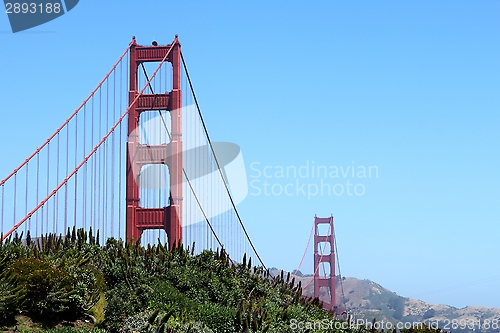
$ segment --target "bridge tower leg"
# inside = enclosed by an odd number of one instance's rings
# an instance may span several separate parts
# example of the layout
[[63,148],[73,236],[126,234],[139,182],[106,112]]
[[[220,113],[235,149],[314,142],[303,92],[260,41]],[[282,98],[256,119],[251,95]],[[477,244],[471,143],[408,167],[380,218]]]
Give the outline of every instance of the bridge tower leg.
[[[335,273],[334,232],[334,223],[333,216],[326,218],[320,218],[315,215],[314,222],[314,228],[315,230],[314,241],[314,296],[319,298],[321,286],[329,289],[330,297],[330,303],[328,307],[335,312],[337,311],[336,296],[336,277]],[[329,276],[325,277],[320,277],[319,266],[321,262],[326,262],[330,264],[330,269]],[[329,233],[326,235],[320,235],[318,225],[320,224],[329,224]],[[319,249],[320,243],[329,243],[330,247],[330,253],[322,253]]]
[[[183,198],[182,189],[183,170],[182,157],[182,108],[180,43],[176,37],[172,44],[164,46],[145,46],[137,45],[134,36],[130,50],[130,72],[128,130],[126,189],[126,241],[138,240],[144,230],[149,229],[162,229],[166,231],[170,248],[182,241],[182,202]],[[170,180],[170,205],[162,208],[143,208],[140,204],[140,193],[139,180],[141,168],[149,164],[165,164],[169,166]],[[136,99],[139,94],[138,87],[138,68],[141,63],[148,62],[161,62],[168,52],[167,61],[172,64],[172,91],[161,94],[142,94]],[[152,145],[147,145],[140,142],[138,134],[139,119],[142,112],[156,111],[158,110],[169,110],[171,115],[171,140],[168,144]]]

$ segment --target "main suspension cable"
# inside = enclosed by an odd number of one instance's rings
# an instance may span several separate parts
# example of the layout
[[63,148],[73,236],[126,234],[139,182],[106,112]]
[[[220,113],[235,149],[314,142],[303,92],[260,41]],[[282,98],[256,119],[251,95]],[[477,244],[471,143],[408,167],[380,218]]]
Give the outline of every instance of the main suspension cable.
[[334,233],[334,242],[336,259],[338,271],[339,278],[341,289],[342,296],[344,308],[346,311],[346,302],[343,285],[339,259],[338,251],[337,246],[336,237],[336,233]]
[[229,188],[224,180],[224,177],[219,162],[217,158],[204,121],[201,111],[188,71],[182,52],[180,54],[183,65],[188,81],[195,103],[202,125],[215,161],[220,175],[233,208],[244,233],[248,241],[261,264],[266,270],[267,268],[259,255],[254,245],[249,236],[240,216],[230,192]]
[[[192,193],[205,219],[212,232],[222,249],[224,249],[224,246],[217,235],[204,210],[195,192],[190,180],[184,167],[183,166],[182,170],[185,177],[188,183]],[[171,142],[172,137],[160,109],[158,111],[164,127]],[[153,100],[152,106],[153,108],[156,101],[157,96],[154,92],[150,82],[149,83],[149,88],[152,94],[156,95]],[[145,67],[143,63],[141,64],[146,80],[150,81],[149,80]]]

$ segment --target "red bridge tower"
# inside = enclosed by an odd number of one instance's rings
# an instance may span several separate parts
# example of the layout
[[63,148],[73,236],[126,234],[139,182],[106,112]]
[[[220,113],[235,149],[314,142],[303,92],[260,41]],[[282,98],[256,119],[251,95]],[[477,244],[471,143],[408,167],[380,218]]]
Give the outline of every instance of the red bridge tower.
[[[128,129],[126,192],[126,240],[137,240],[145,229],[164,229],[167,233],[170,249],[178,242],[182,242],[182,176],[183,172],[182,157],[182,120],[181,65],[180,44],[176,36],[175,40],[171,44],[164,46],[144,46],[136,45],[134,36],[130,50],[130,75]],[[170,205],[162,208],[144,208],[140,206],[139,172],[134,172],[149,164],[164,164],[168,165],[170,176]],[[160,94],[141,94],[133,104],[138,94],[138,66],[145,62],[160,62],[167,56],[166,60],[172,64],[172,92]],[[138,129],[140,114],[145,111],[169,110],[171,115],[171,140],[168,144],[148,145],[139,142]]]
[[[330,303],[327,308],[336,312],[337,307],[336,302],[336,278],[335,274],[334,233],[334,223],[333,216],[326,218],[320,218],[315,216],[314,221],[315,234],[314,237],[314,296],[319,298],[321,286],[329,289],[330,299]],[[319,277],[319,266],[321,262],[330,263],[330,269],[329,276],[325,277]],[[320,235],[318,225],[321,224],[329,224],[328,230],[329,230],[327,235]],[[321,253],[319,250],[320,243],[329,243],[330,251],[329,253]]]

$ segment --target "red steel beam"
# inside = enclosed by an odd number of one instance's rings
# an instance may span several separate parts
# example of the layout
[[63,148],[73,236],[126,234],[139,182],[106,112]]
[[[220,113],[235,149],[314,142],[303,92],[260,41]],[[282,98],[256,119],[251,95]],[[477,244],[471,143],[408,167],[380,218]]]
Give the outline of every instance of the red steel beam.
[[[314,237],[314,274],[313,278],[314,282],[314,297],[320,297],[320,287],[327,287],[330,291],[330,300],[329,309],[336,312],[337,308],[336,299],[336,284],[335,265],[334,242],[334,225],[333,216],[326,218],[319,218],[315,216],[314,225],[315,234]],[[319,265],[324,262],[328,262],[330,265],[329,277],[319,277]],[[319,253],[318,248],[319,244],[324,242],[329,243],[330,247],[330,253]],[[329,224],[329,233],[326,235],[319,235],[319,231],[318,224]]]
[[[180,44],[176,36],[172,44],[164,46],[140,46],[136,44],[134,39],[130,48],[130,88],[129,95],[130,107],[128,128],[126,194],[126,236],[127,240],[138,240],[144,230],[149,229],[164,229],[167,234],[170,248],[182,241],[182,177],[183,173],[182,156],[182,97],[180,81],[181,71]],[[140,190],[136,174],[142,165],[159,163],[167,164],[170,172],[170,205],[162,208],[143,208],[140,204]],[[137,92],[137,78],[138,66],[144,62],[155,62],[166,60],[172,64],[172,91],[165,94],[144,94]],[[141,113],[155,110],[168,110],[171,114],[171,140],[169,144],[148,146],[140,143],[137,130]]]

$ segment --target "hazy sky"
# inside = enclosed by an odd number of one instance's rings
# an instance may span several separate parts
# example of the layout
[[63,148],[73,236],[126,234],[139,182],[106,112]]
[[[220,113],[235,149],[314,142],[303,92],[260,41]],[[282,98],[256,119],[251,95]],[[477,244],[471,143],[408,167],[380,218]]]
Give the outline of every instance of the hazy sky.
[[[314,215],[325,217],[334,214],[342,275],[373,280],[403,296],[456,306],[479,305],[500,307],[500,272],[498,255],[500,251],[500,93],[500,1],[250,1],[158,1],[150,0],[100,1],[82,0],[72,11],[50,23],[12,35],[6,14],[0,14],[0,108],[3,129],[0,135],[3,153],[0,166],[0,179],[6,176],[52,133],[96,86],[135,35],[139,43],[149,45],[154,38],[161,44],[169,43],[178,34],[200,104],[213,141],[229,141],[240,145],[247,170],[250,195],[238,206],[245,225],[267,266],[295,270],[305,249]],[[308,254],[301,270],[312,274],[312,254]]]

